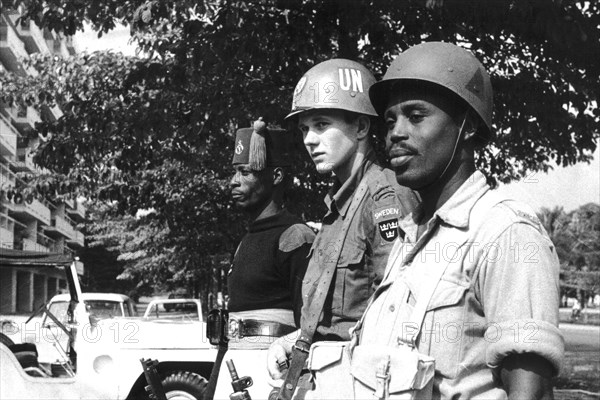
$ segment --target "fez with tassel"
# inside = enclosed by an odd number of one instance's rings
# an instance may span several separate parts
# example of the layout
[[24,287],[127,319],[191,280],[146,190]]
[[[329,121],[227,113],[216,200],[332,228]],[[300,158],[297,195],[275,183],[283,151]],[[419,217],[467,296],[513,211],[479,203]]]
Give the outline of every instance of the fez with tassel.
[[241,128],[236,132],[236,136],[234,149],[233,164],[248,164],[252,170],[261,171],[266,167],[285,166],[290,166],[288,150],[288,143],[289,139],[285,130],[267,128],[267,123],[260,118],[254,122],[252,128]]

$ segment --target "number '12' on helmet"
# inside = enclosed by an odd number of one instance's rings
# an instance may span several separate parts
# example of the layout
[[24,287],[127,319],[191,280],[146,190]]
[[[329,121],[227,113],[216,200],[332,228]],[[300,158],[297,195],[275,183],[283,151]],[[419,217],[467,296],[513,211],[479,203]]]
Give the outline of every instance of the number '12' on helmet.
[[286,116],[286,120],[308,110],[317,109],[338,109],[373,116],[378,116],[369,99],[369,89],[376,81],[372,73],[360,63],[345,59],[332,59],[319,63],[306,72],[298,82],[294,91],[291,112]]

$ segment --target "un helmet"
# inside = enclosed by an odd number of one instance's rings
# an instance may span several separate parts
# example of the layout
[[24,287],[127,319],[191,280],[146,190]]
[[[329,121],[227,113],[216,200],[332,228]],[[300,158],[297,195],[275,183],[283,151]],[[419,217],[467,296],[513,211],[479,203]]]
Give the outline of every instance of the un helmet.
[[369,88],[377,81],[372,73],[360,63],[345,59],[332,59],[319,63],[306,72],[298,82],[294,91],[291,111],[285,118],[286,120],[308,110],[317,109],[339,109],[372,116],[378,116],[369,99]]
[[402,81],[417,80],[430,82],[441,86],[453,92],[465,101],[478,115],[486,127],[480,131],[487,141],[492,137],[492,119],[493,93],[489,75],[479,60],[470,52],[453,44],[441,42],[428,42],[411,47],[397,56],[388,69],[382,80],[374,84],[368,92],[372,103],[379,114],[383,115],[388,102],[391,90],[394,84]]

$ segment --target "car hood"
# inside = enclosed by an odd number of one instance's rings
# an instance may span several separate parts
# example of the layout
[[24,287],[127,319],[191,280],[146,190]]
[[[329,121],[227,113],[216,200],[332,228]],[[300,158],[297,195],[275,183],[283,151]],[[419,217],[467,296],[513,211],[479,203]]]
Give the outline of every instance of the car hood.
[[210,344],[206,338],[206,323],[197,321],[181,320],[149,320],[141,318],[113,318],[99,321],[96,327],[104,342],[109,342],[122,349],[133,348],[163,349],[167,348],[172,349],[187,349],[210,348]]

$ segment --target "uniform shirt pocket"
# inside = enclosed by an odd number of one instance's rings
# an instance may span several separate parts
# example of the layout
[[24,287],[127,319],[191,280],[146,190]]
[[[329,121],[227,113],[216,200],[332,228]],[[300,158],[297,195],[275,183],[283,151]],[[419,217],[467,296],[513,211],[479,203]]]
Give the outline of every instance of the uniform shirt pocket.
[[[437,372],[447,378],[454,379],[458,373],[463,344],[465,339],[464,330],[465,295],[470,286],[466,284],[461,284],[441,278],[428,305],[419,340],[419,350],[426,353],[435,358],[435,364]],[[410,293],[415,293],[414,289],[409,283]],[[418,300],[418,293],[416,299]]]
[[371,293],[370,286],[370,274],[365,267],[365,258],[366,244],[362,242],[347,241],[344,245],[336,267],[335,284],[332,305],[332,309],[335,314],[358,320],[366,307],[366,304]]

